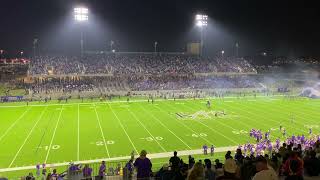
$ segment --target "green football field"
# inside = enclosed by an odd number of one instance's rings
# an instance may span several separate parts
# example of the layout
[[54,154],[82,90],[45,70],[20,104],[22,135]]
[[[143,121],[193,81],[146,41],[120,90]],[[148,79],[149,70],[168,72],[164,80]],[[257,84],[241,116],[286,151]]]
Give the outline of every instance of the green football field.
[[250,97],[246,98],[226,98],[222,100],[211,99],[211,109],[206,106],[207,99],[163,100],[156,100],[153,104],[142,99],[134,100],[127,102],[120,101],[96,102],[86,101],[82,103],[75,101],[59,104],[55,101],[47,104],[34,102],[28,106],[24,103],[0,104],[0,170],[14,170],[28,166],[34,166],[38,163],[44,163],[48,164],[74,161],[93,162],[103,159],[123,160],[125,156],[129,156],[132,151],[139,152],[144,149],[151,155],[168,152],[169,156],[173,150],[186,150],[190,151],[199,149],[205,144],[223,148],[230,146],[236,146],[255,140],[249,138],[249,129],[254,128],[264,131],[271,130],[271,138],[275,139],[282,136],[279,130],[280,123],[287,131],[288,135],[308,134],[308,129],[312,128],[314,134],[319,134],[320,110],[320,100],[314,100],[302,98],[291,100],[280,97]]

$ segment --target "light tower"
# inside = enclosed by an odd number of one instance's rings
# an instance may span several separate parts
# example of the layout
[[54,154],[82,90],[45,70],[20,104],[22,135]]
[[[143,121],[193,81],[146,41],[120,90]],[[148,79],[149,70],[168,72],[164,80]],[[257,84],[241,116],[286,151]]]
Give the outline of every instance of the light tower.
[[157,48],[158,42],[156,40],[154,43],[154,53],[157,53]]
[[221,52],[221,56],[223,59],[225,51],[223,49]]
[[[78,7],[74,8],[74,20],[77,22],[82,24],[88,21],[89,19],[89,12],[88,8],[84,7]],[[81,30],[80,44],[81,52],[81,57],[83,56],[84,46],[83,28],[81,27],[80,26]]]
[[195,20],[196,26],[198,26],[200,29],[200,34],[201,32],[200,37],[201,35],[200,39],[201,37],[200,44],[200,56],[204,55],[203,54],[203,46],[204,42],[203,44],[204,38],[204,29],[208,24],[208,16],[203,14],[198,14],[195,16]]

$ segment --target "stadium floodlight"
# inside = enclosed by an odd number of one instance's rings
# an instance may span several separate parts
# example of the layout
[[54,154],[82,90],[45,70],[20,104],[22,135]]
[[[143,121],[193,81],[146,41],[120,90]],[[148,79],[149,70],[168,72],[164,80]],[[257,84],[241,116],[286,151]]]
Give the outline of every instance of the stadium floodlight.
[[201,14],[197,14],[195,18],[196,22],[196,26],[200,27],[204,27],[208,25],[208,16],[206,15]]
[[203,48],[204,42],[203,44],[204,38],[204,29],[208,24],[208,15],[201,14],[197,14],[195,17],[195,25],[200,28],[201,34],[200,49],[200,56],[202,56],[203,52]]
[[88,17],[89,12],[88,8],[82,7],[78,7],[74,8],[74,18],[75,20],[80,22],[87,21],[88,21],[89,17],[88,19],[89,15]]
[[[74,9],[74,20],[78,22],[87,22],[89,19],[89,12],[88,8],[84,7],[77,7],[75,8]],[[83,31],[81,28],[81,38],[80,42],[81,50],[81,57],[83,56],[84,48],[84,44]]]

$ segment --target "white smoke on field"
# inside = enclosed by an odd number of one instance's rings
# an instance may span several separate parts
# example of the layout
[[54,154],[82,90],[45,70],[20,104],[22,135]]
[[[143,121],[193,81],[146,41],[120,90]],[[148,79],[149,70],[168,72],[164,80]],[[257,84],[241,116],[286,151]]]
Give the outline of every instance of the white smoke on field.
[[305,97],[314,98],[320,98],[320,82],[319,82],[312,87],[307,87],[303,89],[300,95]]
[[268,66],[271,68],[265,73],[260,73],[259,84],[263,87],[269,89],[275,90],[279,89],[290,92],[294,94],[313,98],[320,97],[320,65],[318,60],[305,58],[292,57],[283,59],[275,60],[273,65]]

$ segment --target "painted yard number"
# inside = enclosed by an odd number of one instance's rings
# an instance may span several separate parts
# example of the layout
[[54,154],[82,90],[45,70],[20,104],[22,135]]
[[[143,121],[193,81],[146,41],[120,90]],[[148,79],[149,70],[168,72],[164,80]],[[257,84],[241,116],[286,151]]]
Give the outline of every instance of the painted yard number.
[[202,137],[207,137],[207,134],[203,133],[199,133],[201,134],[192,134],[192,137],[197,137],[195,138]]
[[163,137],[157,136],[155,137],[150,137],[142,138],[140,139],[144,139],[148,141],[152,141],[156,140],[157,141],[158,140],[159,141],[163,140]]
[[[56,150],[60,148],[60,145],[52,145],[51,148],[52,150]],[[43,148],[47,151],[49,148],[49,146],[44,146]],[[38,147],[41,148],[43,147]]]
[[[103,146],[104,144],[104,142],[102,141],[97,141],[96,144],[98,146]],[[106,141],[107,146],[108,145],[111,145],[115,143],[114,141],[110,140]]]
[[236,131],[238,130],[234,130],[231,132],[238,135],[241,134],[248,134],[248,131],[242,130],[240,130]]

